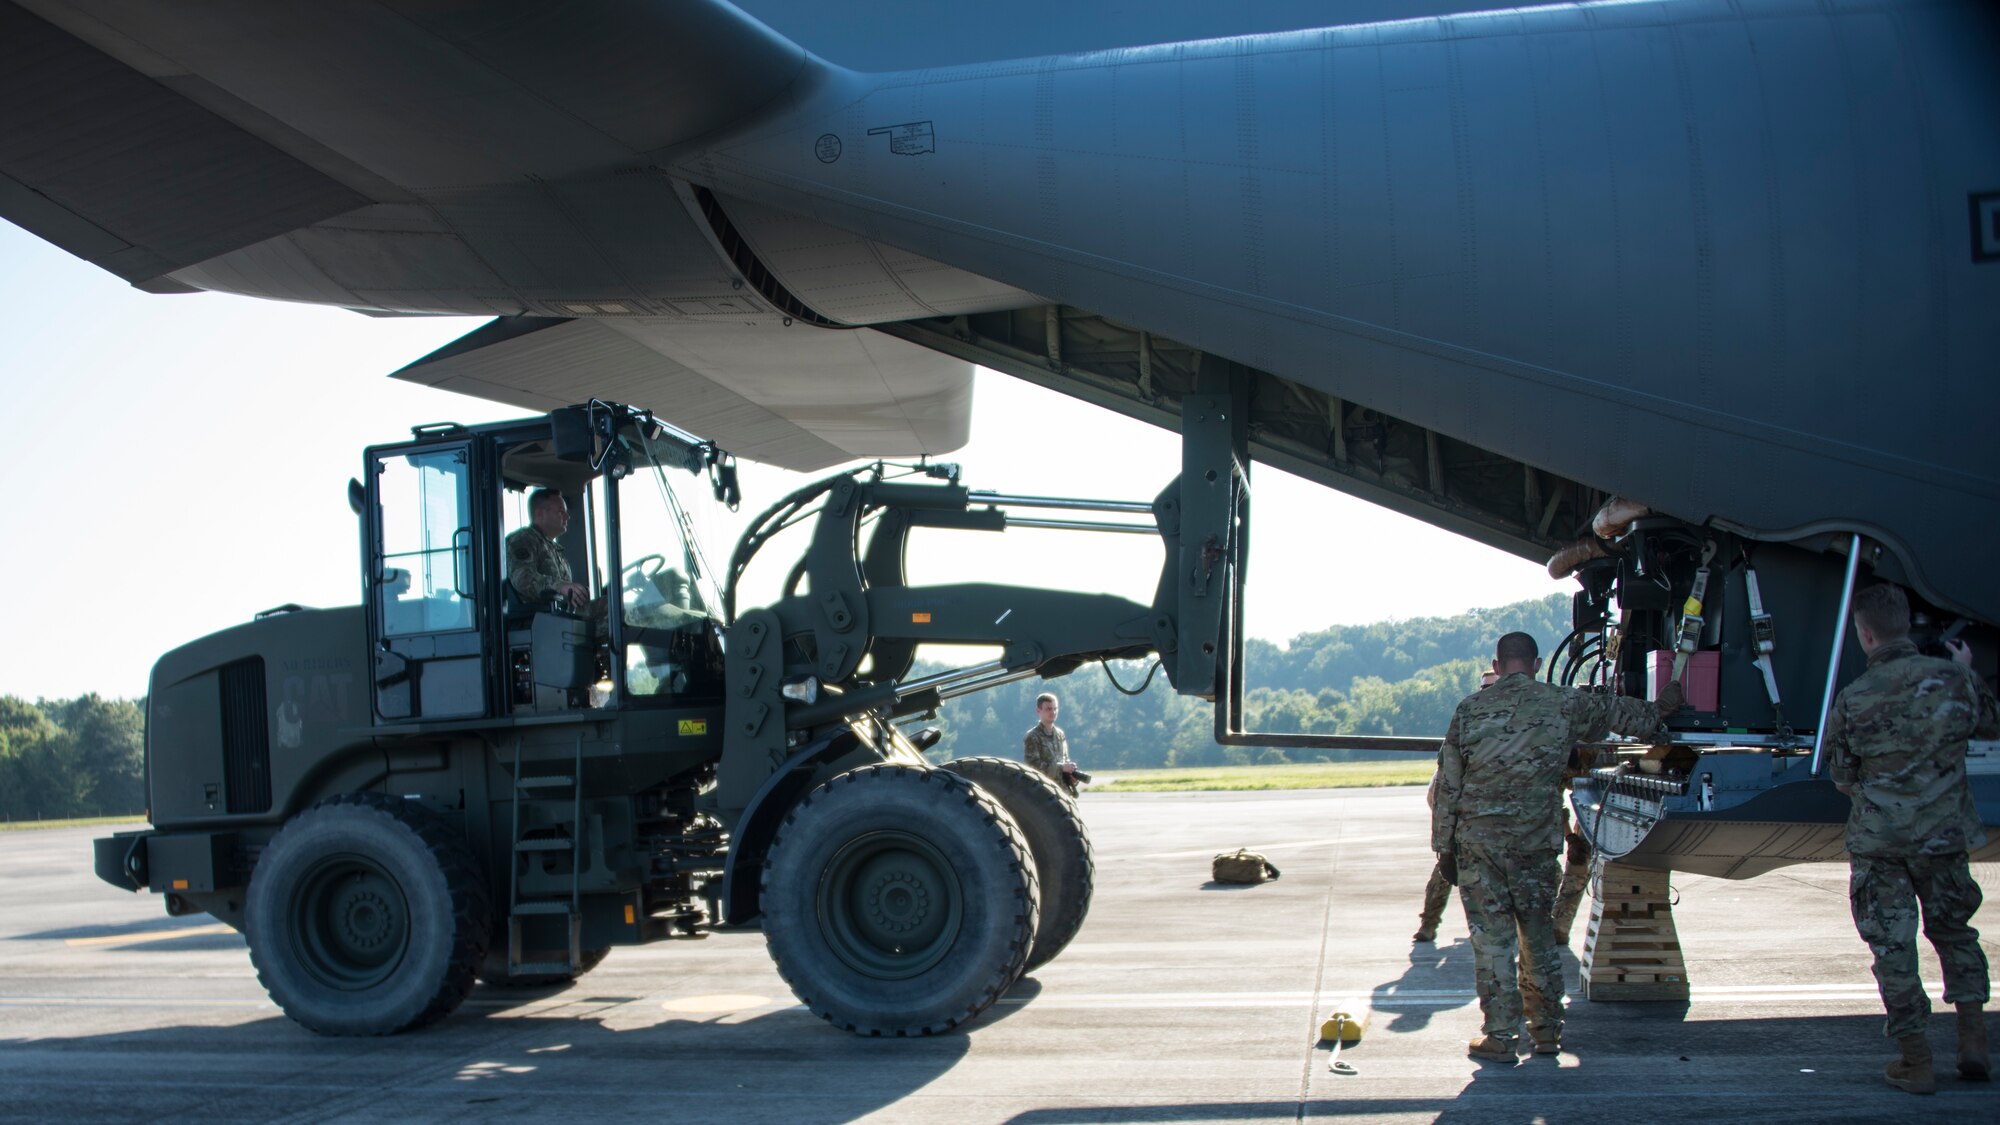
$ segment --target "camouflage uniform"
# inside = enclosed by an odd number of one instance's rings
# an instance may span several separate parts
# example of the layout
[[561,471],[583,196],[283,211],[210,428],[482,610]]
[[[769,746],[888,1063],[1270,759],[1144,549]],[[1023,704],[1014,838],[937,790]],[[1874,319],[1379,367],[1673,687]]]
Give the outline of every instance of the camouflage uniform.
[[1560,944],[1566,944],[1582,899],[1590,881],[1591,851],[1588,841],[1566,817],[1564,836],[1565,859],[1560,886],[1555,902],[1554,915],[1554,927]]
[[1024,757],[1027,764],[1043,773],[1060,784],[1060,768],[1063,763],[1071,761],[1067,752],[1066,736],[1060,727],[1045,728],[1038,722],[1024,735]]
[[1985,1004],[1989,994],[1987,962],[1969,921],[1983,899],[1969,872],[1967,852],[1987,842],[1966,777],[1967,739],[2000,737],[2000,706],[1970,670],[1950,661],[1921,656],[1910,642],[1885,643],[1870,656],[1868,668],[1836,699],[1825,738],[1833,780],[1853,798],[1845,839],[1851,860],[1850,903],[1858,932],[1873,952],[1873,968],[1887,1013],[1885,1032],[1893,1039],[1922,1034],[1931,1006],[1920,981],[1915,940],[1919,922],[1941,959],[1946,1004]]
[[[1487,1034],[1509,1043],[1518,1040],[1525,1004],[1530,1033],[1540,1041],[1560,1038],[1564,986],[1552,921],[1560,871],[1554,854],[1562,842],[1562,783],[1572,745],[1612,732],[1646,736],[1659,728],[1658,716],[1646,701],[1554,686],[1517,671],[1459,703],[1441,747],[1432,830],[1432,850],[1457,856],[1459,887],[1475,956],[1476,984]],[[1520,982],[1514,980],[1518,953]]]
[[1423,906],[1418,929],[1419,933],[1429,933],[1434,935],[1448,901],[1451,887],[1440,867],[1435,863],[1425,888]]
[[557,588],[572,581],[567,559],[559,545],[530,524],[513,532],[506,538],[506,554],[508,565],[508,579],[515,592],[524,603],[545,608],[555,597]]

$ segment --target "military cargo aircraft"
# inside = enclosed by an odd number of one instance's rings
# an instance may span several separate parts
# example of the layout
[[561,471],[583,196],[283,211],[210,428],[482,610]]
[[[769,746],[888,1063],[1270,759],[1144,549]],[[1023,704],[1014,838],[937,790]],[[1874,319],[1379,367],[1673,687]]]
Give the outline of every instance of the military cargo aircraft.
[[[944,453],[965,439],[974,363],[1173,428],[1191,401],[1223,396],[1246,455],[1576,575],[1581,587],[1557,674],[1644,694],[1671,668],[1694,679],[1675,758],[1584,779],[1579,805],[1618,808],[1630,860],[1737,876],[1840,854],[1838,798],[1813,743],[1832,691],[1862,666],[1841,625],[1855,583],[1879,578],[1912,590],[1923,639],[1962,635],[1994,673],[2000,618],[2000,470],[1988,451],[2000,400],[1992,332],[2000,300],[2000,19],[1982,0],[1641,0],[1463,12],[1466,3],[1192,4],[868,5],[864,14],[787,2],[554,5],[436,0],[158,5],[122,0],[17,0],[0,5],[0,215],[151,292],[217,291],[333,305],[381,316],[480,314],[496,319],[396,376],[540,410],[599,396],[643,404],[743,455],[802,470],[867,456]],[[1211,683],[1221,738],[1285,744],[1239,728],[1240,683]],[[1977,776],[1983,818],[2000,823],[2000,776]]]

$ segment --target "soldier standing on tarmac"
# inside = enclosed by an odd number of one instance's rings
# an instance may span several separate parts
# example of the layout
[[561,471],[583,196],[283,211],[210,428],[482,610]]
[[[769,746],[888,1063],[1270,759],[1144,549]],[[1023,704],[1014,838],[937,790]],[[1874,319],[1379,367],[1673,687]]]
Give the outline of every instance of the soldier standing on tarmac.
[[1554,907],[1554,928],[1559,946],[1568,946],[1574,921],[1584,894],[1589,886],[1592,853],[1589,841],[1583,836],[1565,804],[1563,816],[1563,831],[1565,860],[1561,880]]
[[[1440,865],[1434,863],[1425,891],[1419,926],[1412,939],[1416,944],[1435,941],[1436,931],[1448,901],[1452,884],[1446,878]],[[1491,669],[1481,674],[1480,689],[1484,690],[1498,680],[1498,674]],[[1427,803],[1434,807],[1437,781],[1435,773],[1427,794]]]
[[1063,774],[1067,771],[1073,773],[1076,767],[1069,757],[1065,732],[1055,723],[1059,710],[1059,702],[1054,694],[1045,692],[1035,698],[1038,722],[1029,729],[1024,737],[1024,757],[1027,764],[1046,775],[1060,787],[1073,793],[1073,788],[1065,785]]
[[[1678,683],[1670,682],[1657,703],[1557,686],[1534,679],[1541,663],[1534,638],[1518,631],[1499,638],[1493,667],[1500,680],[1459,703],[1441,748],[1432,818],[1432,845],[1446,878],[1459,887],[1475,956],[1476,986],[1484,1019],[1483,1036],[1468,1043],[1468,1055],[1477,1060],[1517,1061],[1524,1002],[1535,1054],[1558,1054],[1562,1024],[1563,978],[1553,931],[1553,906],[1560,875],[1555,855],[1561,836],[1562,779],[1572,745],[1617,732],[1639,736],[1652,734],[1683,699]],[[1523,960],[1516,983],[1516,954]]]
[[1968,869],[1968,851],[1987,842],[1969,787],[1965,764],[1968,738],[2000,738],[2000,704],[1970,668],[1971,652],[1962,642],[1951,642],[1951,661],[1920,655],[1909,639],[1910,611],[1901,588],[1884,584],[1863,589],[1853,599],[1852,620],[1869,665],[1835,700],[1824,737],[1834,782],[1853,799],[1845,836],[1851,862],[1850,904],[1858,932],[1873,952],[1873,968],[1887,1012],[1885,1033],[1898,1042],[1901,1055],[1884,1070],[1887,1082],[1910,1093],[1931,1094],[1936,1088],[1932,1055],[1925,1032],[1931,1004],[1920,979],[1915,939],[1919,924],[1937,951],[1944,975],[1944,1001],[1957,1007],[1958,1071],[1963,1078],[1986,1081],[1992,1071],[1982,1007],[1989,997],[1988,965],[1970,920],[1983,898]]

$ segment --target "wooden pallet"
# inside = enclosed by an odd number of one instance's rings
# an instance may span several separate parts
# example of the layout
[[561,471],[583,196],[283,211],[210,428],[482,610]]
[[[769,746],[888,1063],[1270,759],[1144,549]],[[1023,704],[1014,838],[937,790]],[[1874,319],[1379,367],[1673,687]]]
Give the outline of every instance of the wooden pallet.
[[1581,963],[1584,998],[1592,1000],[1686,1000],[1690,996],[1685,966],[1671,910],[1670,873],[1606,863],[1593,884],[1593,901]]

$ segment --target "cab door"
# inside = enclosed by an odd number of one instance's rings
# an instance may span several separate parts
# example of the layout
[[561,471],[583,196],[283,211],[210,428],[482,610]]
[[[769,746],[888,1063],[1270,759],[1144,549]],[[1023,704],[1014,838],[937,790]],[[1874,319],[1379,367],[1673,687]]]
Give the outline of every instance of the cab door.
[[375,710],[381,720],[437,720],[484,716],[488,711],[488,685],[483,663],[483,610],[476,538],[474,447],[470,441],[370,450],[368,487],[370,524],[364,555],[366,606],[370,620]]

